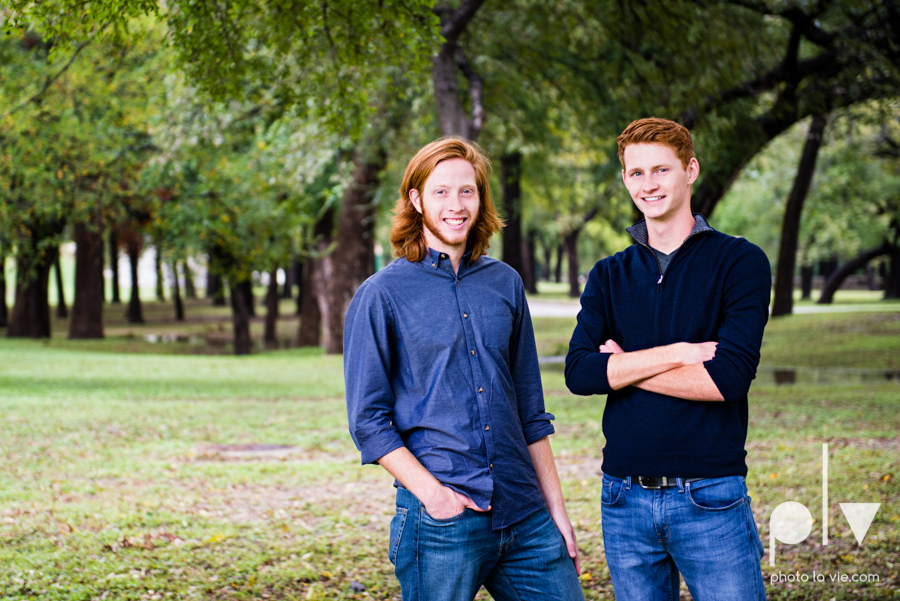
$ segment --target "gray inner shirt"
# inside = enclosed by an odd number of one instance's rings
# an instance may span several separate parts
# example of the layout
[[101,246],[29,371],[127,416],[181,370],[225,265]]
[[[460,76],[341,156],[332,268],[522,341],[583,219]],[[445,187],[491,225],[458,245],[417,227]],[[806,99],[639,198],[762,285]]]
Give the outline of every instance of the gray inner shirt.
[[677,249],[670,254],[666,254],[656,249],[651,247],[658,260],[660,269],[662,275],[664,275],[669,264],[672,259],[676,253]]

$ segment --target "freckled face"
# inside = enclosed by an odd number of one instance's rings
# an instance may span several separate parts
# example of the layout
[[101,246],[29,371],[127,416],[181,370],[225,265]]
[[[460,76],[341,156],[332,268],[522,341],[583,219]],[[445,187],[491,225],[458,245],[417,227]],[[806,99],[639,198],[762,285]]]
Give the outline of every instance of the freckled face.
[[434,169],[425,182],[422,195],[415,189],[409,191],[409,197],[414,206],[423,216],[426,242],[429,247],[441,252],[451,253],[455,250],[465,249],[468,234],[478,215],[480,206],[475,169],[466,159],[451,159],[439,163]]
[[639,143],[626,146],[624,152],[623,180],[636,206],[647,220],[666,221],[685,212],[690,213],[690,195],[691,185],[699,174],[699,165],[696,159],[692,158],[686,169],[674,150],[668,146],[651,143]]

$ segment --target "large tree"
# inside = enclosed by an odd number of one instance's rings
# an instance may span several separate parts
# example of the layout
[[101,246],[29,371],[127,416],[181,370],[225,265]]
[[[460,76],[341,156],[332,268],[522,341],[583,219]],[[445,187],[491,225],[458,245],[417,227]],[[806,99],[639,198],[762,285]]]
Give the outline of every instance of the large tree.
[[[32,307],[19,317],[39,320],[33,324],[20,326],[32,334],[49,335],[49,323],[45,324],[47,296],[44,270],[52,263],[66,224],[76,240],[76,288],[69,334],[74,339],[103,337],[102,311],[103,299],[103,240],[106,221],[119,212],[122,199],[127,196],[146,140],[141,119],[146,110],[147,87],[152,77],[153,54],[160,41],[151,31],[132,39],[134,43],[119,43],[91,38],[75,43],[30,31],[0,41],[5,92],[0,107],[7,117],[0,126],[3,159],[0,164],[6,186],[0,192],[0,202],[10,208],[9,219],[0,224],[15,245],[19,276],[17,283],[19,302]],[[19,325],[8,334],[18,336]]]
[[783,219],[772,307],[772,317],[778,317],[792,313],[793,303],[794,276],[800,231],[802,210],[815,172],[815,167],[827,120],[826,115],[816,115],[812,119],[791,192],[788,198]]

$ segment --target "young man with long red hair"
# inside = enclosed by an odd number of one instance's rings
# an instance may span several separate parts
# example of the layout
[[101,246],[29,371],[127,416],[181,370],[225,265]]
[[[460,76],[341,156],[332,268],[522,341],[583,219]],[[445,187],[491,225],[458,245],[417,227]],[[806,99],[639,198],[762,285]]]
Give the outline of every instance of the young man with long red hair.
[[486,256],[490,237],[503,226],[490,197],[490,162],[477,145],[459,138],[443,138],[422,148],[406,166],[390,238],[399,258],[368,280],[357,291],[345,319],[344,368],[350,431],[364,463],[378,463],[397,479],[396,513],[390,525],[389,560],[394,564],[404,601],[471,601],[483,584],[496,600],[583,600],[578,578],[579,560],[574,533],[567,514],[548,437],[554,430],[545,408],[532,326],[521,279],[510,266]]
[[765,601],[760,565],[763,549],[750,507],[745,480],[749,384],[755,376],[768,309],[771,280],[769,261],[760,249],[748,241],[716,232],[690,205],[691,187],[700,173],[689,130],[672,121],[650,118],[632,122],[618,138],[623,182],[644,219],[627,229],[636,244],[597,263],[590,273],[581,301],[582,306],[566,359],[566,382],[574,394],[608,394],[603,415],[604,448],[601,505],[604,546],[617,601],[678,600],[681,574],[696,601]]

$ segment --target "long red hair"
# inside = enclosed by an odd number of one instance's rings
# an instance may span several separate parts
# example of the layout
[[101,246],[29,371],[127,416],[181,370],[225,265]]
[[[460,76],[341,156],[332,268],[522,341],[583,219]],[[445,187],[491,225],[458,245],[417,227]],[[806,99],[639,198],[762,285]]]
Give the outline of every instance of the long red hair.
[[460,158],[472,164],[475,170],[480,206],[478,216],[468,235],[467,245],[472,254],[470,261],[474,262],[488,250],[490,238],[505,225],[492,203],[489,183],[491,172],[490,160],[482,149],[473,142],[457,137],[443,137],[420,149],[407,165],[400,188],[400,198],[396,201],[390,240],[397,256],[415,262],[423,260],[427,252],[422,216],[410,201],[409,194],[411,190],[416,189],[420,196],[424,196],[424,184],[437,165],[443,161]]

